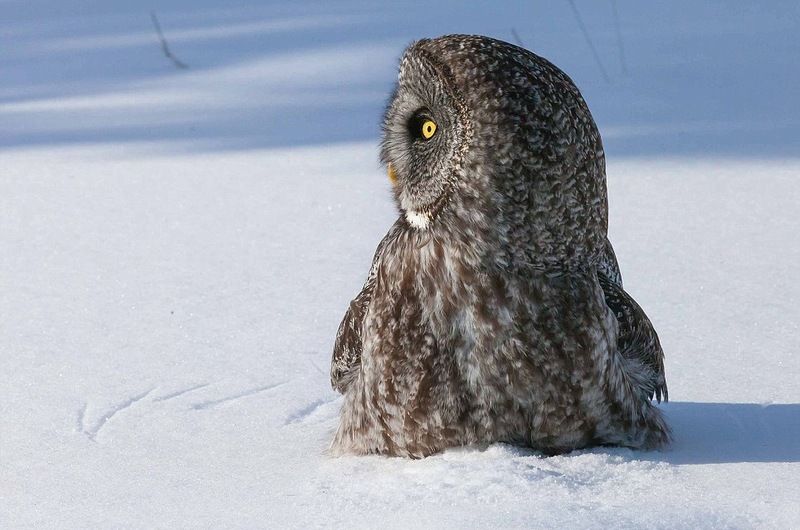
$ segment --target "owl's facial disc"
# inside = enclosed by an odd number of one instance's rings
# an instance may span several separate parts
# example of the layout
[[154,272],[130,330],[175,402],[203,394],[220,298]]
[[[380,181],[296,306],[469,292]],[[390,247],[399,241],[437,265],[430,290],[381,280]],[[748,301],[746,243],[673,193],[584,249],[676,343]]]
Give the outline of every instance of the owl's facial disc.
[[[408,195],[412,195],[411,200],[404,201],[401,195],[401,201],[411,203],[405,210],[405,216],[410,225],[420,230],[427,229],[434,216],[437,204],[441,201],[444,191],[440,192],[432,202],[430,198],[432,194],[426,193],[424,188],[432,184],[436,186],[437,165],[436,161],[441,145],[436,136],[439,128],[436,119],[428,108],[422,107],[414,112],[408,120],[406,126],[409,146],[415,157],[411,164],[421,163],[421,167],[415,168],[415,174],[408,179],[409,184],[416,186],[413,190],[400,190],[402,195],[403,191]],[[395,181],[398,177],[390,163],[390,171],[395,174]],[[423,179],[415,179],[419,174],[423,174]]]
[[419,46],[412,46],[406,52],[401,62],[397,86],[384,118],[381,159],[386,164],[398,208],[411,227],[425,230],[441,216],[447,205],[458,193],[456,183],[466,145],[471,137],[470,117],[461,97],[454,87],[449,70],[433,56]]
[[455,148],[458,144],[458,128],[445,98],[416,93],[408,90],[401,84],[387,114],[382,154],[398,206],[409,225],[419,230],[428,228],[446,202],[452,189],[452,161]]
[[440,127],[439,120],[428,106],[421,106],[411,113],[405,124],[405,143],[407,150],[402,181],[398,181],[398,176],[394,166],[389,162],[390,171],[398,182],[396,190],[407,221],[415,228],[420,230],[428,228],[439,208],[447,191],[442,174],[446,172],[446,159],[442,157],[447,153],[447,131],[446,124]]
[[[418,140],[425,141],[431,140],[436,133],[438,127],[434,119],[430,117],[423,111],[418,111],[409,122],[408,126],[410,134]],[[387,162],[387,172],[390,183],[395,187],[398,183],[397,173],[391,162]]]

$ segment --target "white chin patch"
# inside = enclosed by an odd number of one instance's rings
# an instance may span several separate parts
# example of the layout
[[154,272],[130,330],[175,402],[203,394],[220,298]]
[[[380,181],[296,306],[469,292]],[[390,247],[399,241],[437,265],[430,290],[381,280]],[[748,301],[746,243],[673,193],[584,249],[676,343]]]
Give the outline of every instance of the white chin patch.
[[423,212],[417,212],[412,210],[408,210],[405,214],[406,218],[410,225],[418,229],[422,230],[427,229],[430,223],[431,219],[430,214]]

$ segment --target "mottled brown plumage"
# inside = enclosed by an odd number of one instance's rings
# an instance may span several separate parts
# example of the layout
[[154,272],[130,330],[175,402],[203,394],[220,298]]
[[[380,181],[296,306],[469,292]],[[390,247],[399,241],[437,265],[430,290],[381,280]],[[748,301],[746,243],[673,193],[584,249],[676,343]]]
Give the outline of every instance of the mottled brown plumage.
[[[661,347],[649,319],[624,290],[613,250],[607,239],[607,208],[604,155],[598,130],[581,95],[566,74],[541,57],[512,45],[484,37],[459,35],[419,41],[408,48],[401,61],[398,85],[385,115],[382,157],[398,177],[394,189],[400,217],[378,247],[365,286],[347,311],[337,334],[331,370],[333,386],[346,396],[332,449],[335,453],[373,453],[422,457],[451,446],[502,441],[527,445],[550,454],[596,444],[616,444],[639,448],[658,448],[668,441],[669,431],[650,397],[666,395]],[[419,123],[435,122],[435,135],[419,136]]]

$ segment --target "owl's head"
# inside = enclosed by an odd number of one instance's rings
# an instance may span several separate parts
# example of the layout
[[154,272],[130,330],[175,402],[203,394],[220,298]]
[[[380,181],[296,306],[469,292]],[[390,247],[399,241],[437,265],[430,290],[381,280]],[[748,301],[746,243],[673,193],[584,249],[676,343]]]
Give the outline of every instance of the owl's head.
[[480,235],[496,250],[491,258],[504,265],[563,266],[579,265],[598,256],[606,240],[607,216],[604,155],[599,135],[586,103],[568,76],[545,59],[514,45],[481,36],[454,35],[417,41],[407,48],[401,60],[397,85],[385,114],[381,155],[392,181],[398,207],[412,229],[424,231],[440,229]]

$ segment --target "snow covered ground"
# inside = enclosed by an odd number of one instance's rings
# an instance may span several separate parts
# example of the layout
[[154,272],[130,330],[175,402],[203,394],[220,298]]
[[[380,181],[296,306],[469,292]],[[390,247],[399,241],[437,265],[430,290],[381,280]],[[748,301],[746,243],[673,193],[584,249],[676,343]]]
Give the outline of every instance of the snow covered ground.
[[[1,1],[0,6],[0,454],[0,528],[560,527],[800,528],[800,213],[800,108],[797,103],[800,8],[790,1],[759,6],[687,1],[662,7],[618,1],[621,48],[610,2],[575,2],[602,63],[596,62],[568,2],[465,5],[453,2],[356,3],[162,2],[157,13],[173,52],[191,68],[176,70],[160,52],[147,9],[129,2]],[[677,441],[669,451],[646,453],[604,448],[549,458],[505,445],[454,450],[420,461],[372,457],[331,459],[325,455],[340,403],[326,376],[333,337],[346,305],[361,285],[375,246],[394,218],[387,182],[377,163],[378,122],[402,46],[415,37],[474,31],[513,41],[512,27],[525,44],[561,65],[581,86],[607,143],[612,236],[629,290],[651,316],[665,346],[671,403],[664,405]]]

